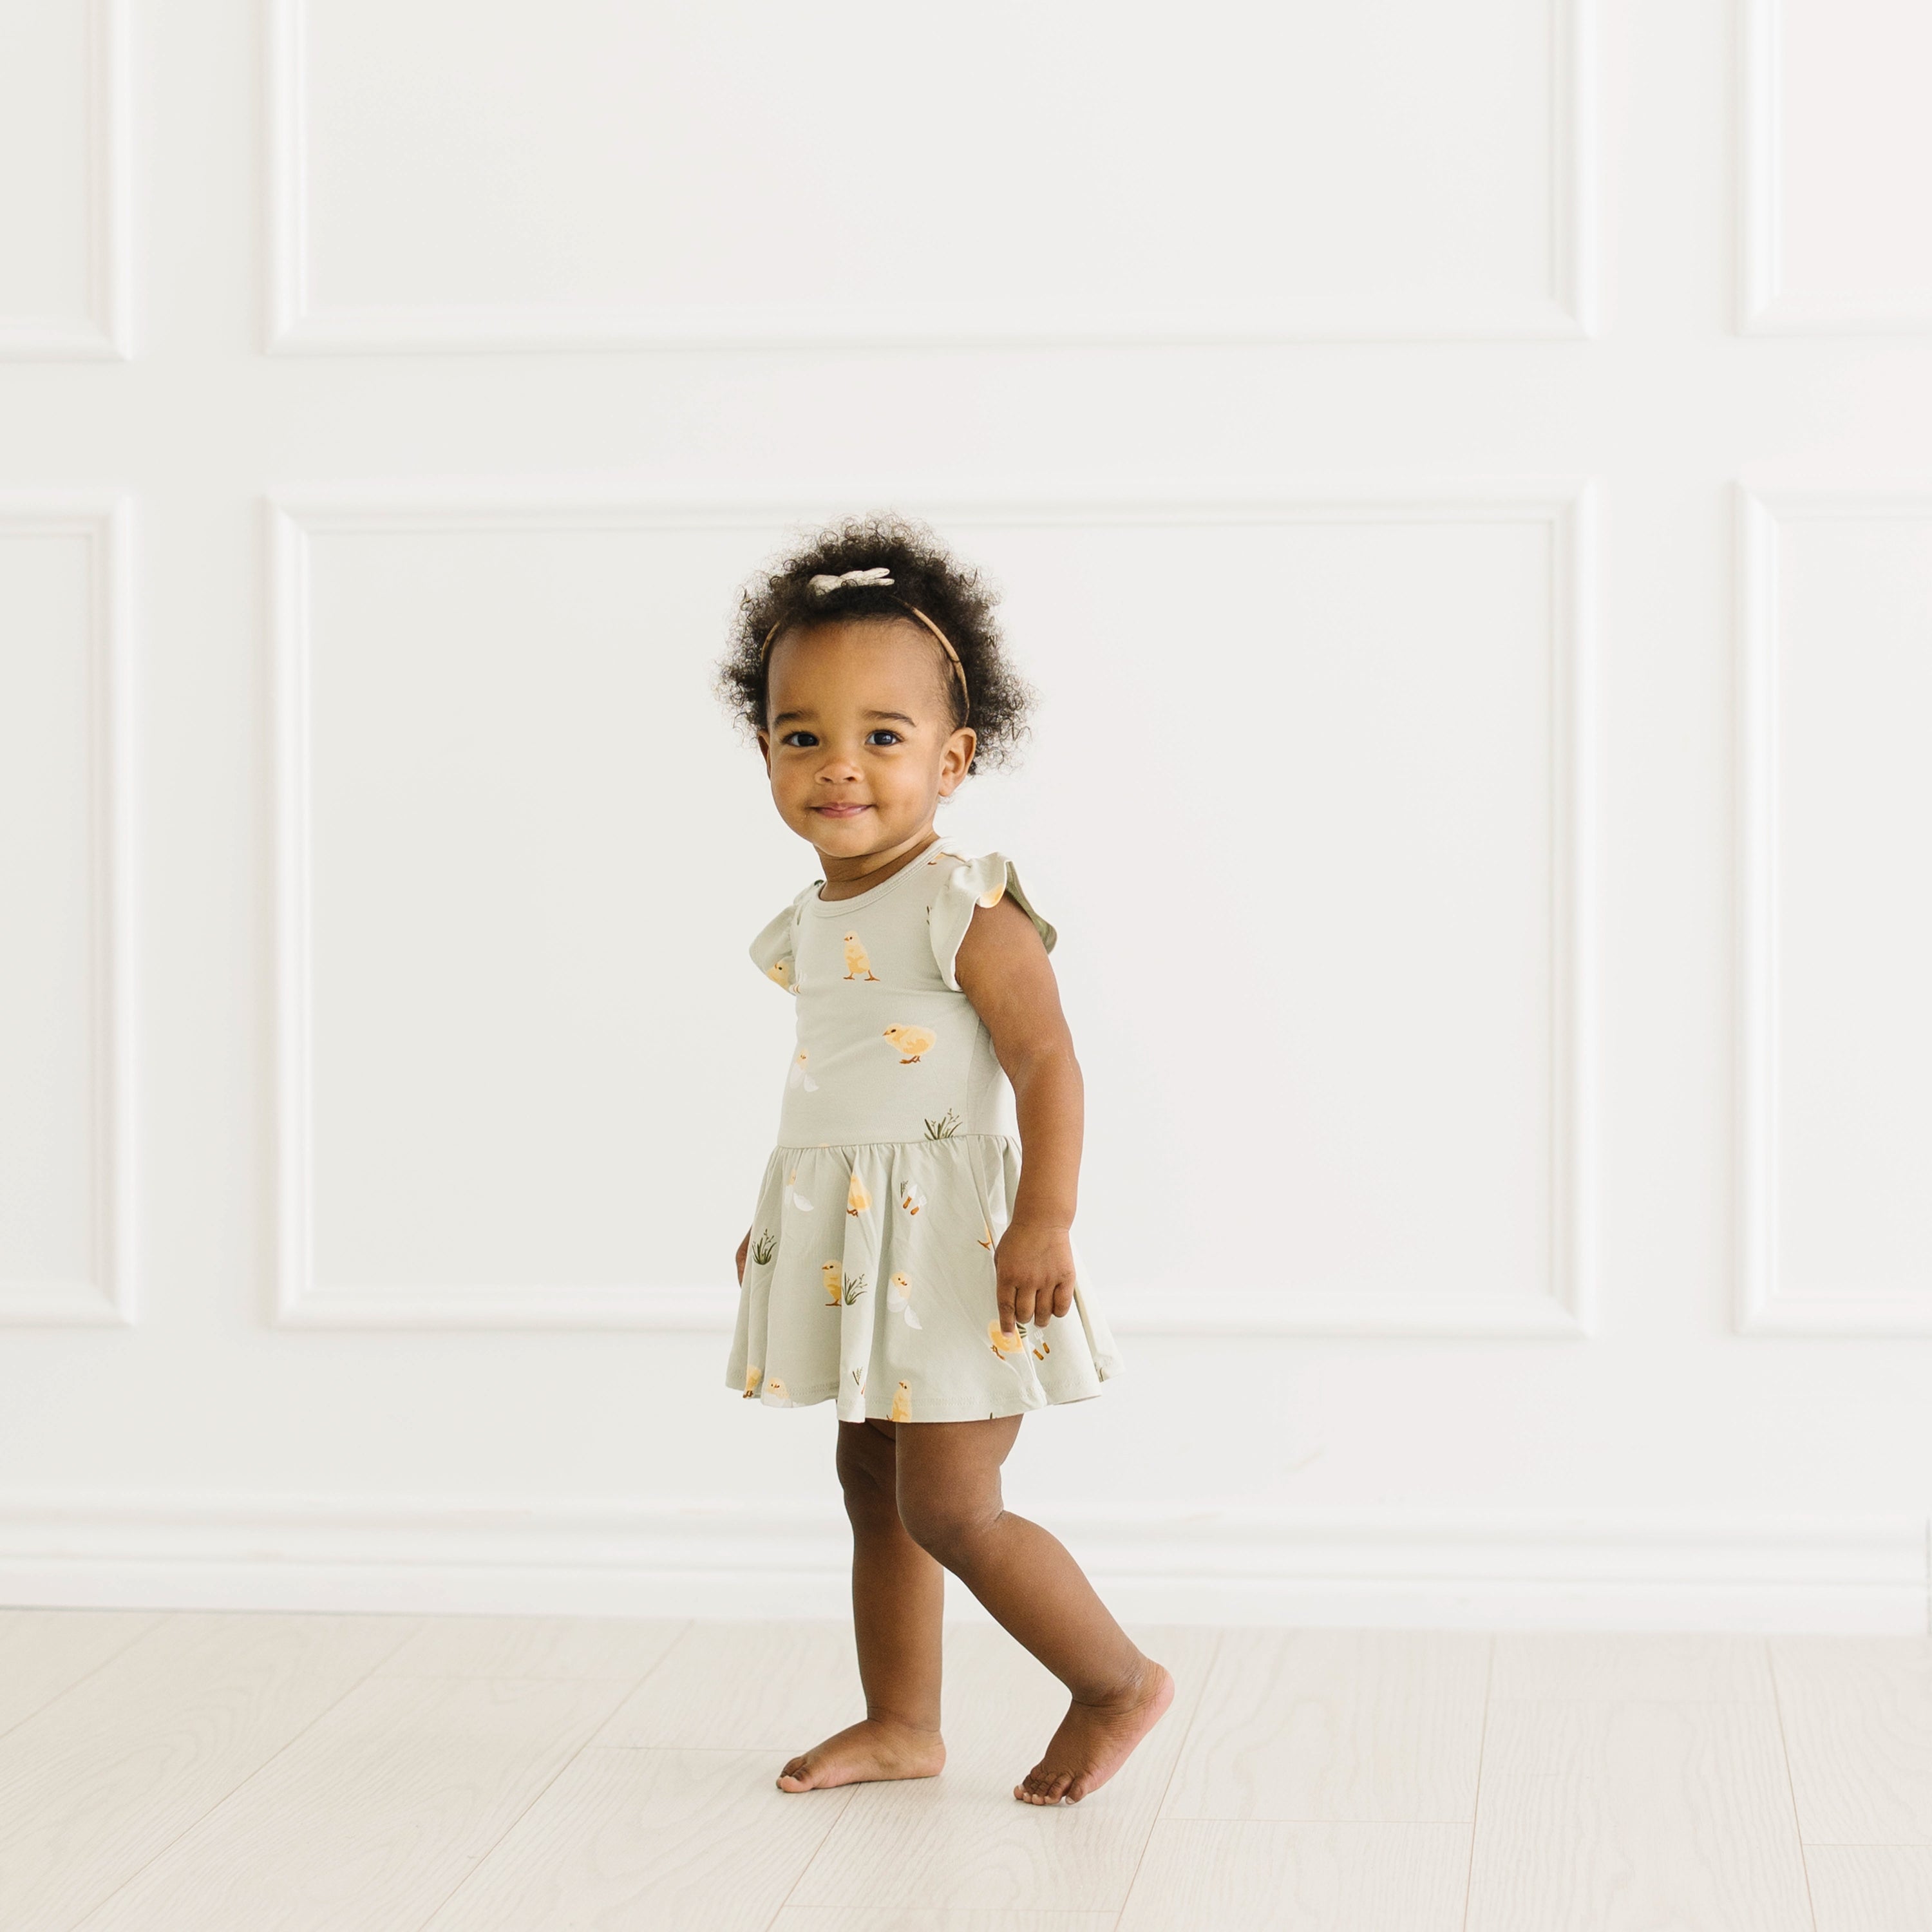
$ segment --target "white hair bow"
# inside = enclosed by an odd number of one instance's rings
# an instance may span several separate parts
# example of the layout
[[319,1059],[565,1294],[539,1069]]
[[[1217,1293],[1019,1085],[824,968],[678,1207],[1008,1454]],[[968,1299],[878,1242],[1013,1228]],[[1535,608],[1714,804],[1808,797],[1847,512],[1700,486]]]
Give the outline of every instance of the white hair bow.
[[894,581],[888,567],[882,566],[852,570],[838,574],[817,574],[808,579],[808,588],[818,596],[826,596],[847,586],[892,586]]

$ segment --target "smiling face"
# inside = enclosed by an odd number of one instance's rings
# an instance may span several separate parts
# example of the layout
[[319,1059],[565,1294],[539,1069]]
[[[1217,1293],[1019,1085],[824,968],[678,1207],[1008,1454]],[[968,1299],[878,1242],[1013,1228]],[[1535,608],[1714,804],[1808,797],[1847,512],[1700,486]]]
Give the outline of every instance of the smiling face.
[[778,810],[787,824],[818,850],[830,879],[860,874],[928,834],[937,802],[956,789],[973,758],[976,736],[969,727],[952,728],[947,683],[954,674],[938,644],[910,620],[834,621],[784,632],[772,644],[767,664],[767,728],[758,734]]

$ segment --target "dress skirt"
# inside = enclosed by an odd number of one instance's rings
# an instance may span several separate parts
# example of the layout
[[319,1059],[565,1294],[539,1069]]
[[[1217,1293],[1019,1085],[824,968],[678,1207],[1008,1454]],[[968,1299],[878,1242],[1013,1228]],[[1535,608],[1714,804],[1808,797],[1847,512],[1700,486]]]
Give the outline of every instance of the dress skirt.
[[750,1399],[784,1408],[834,1400],[839,1420],[962,1420],[997,1418],[1091,1397],[1123,1365],[1105,1318],[1083,1293],[1077,1248],[1072,1306],[1066,1316],[1022,1324],[1012,1336],[1001,1334],[994,1249],[1009,1223],[1020,1174],[1020,1143],[1006,1135],[961,1133],[935,1138],[778,1147],[770,1156],[758,1191],[726,1382]]

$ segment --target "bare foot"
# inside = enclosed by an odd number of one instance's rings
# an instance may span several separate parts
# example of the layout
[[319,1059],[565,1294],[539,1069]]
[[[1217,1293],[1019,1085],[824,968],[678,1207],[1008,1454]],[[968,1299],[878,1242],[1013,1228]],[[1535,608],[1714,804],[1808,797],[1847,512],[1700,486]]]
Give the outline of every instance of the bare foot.
[[892,1720],[868,1719],[839,1732],[787,1763],[776,1780],[779,1789],[793,1793],[855,1782],[930,1777],[939,1774],[945,1761],[945,1749],[939,1732],[922,1730]]
[[1168,1708],[1174,1694],[1174,1679],[1164,1666],[1148,1660],[1137,1682],[1117,1700],[1102,1705],[1085,1705],[1074,1700],[1039,1762],[1013,1792],[1016,1799],[1043,1804],[1076,1802],[1108,1781]]

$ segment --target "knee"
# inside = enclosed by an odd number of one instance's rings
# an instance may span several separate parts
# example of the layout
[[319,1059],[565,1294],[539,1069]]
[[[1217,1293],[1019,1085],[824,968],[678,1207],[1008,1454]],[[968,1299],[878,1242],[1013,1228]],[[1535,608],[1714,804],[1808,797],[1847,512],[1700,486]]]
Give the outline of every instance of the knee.
[[848,1515],[855,1521],[869,1520],[896,1510],[894,1446],[891,1440],[867,1425],[840,1423],[836,1462]]
[[956,1570],[970,1561],[974,1550],[1003,1513],[999,1499],[981,1500],[902,1487],[898,1499],[898,1512],[907,1534],[946,1568]]

